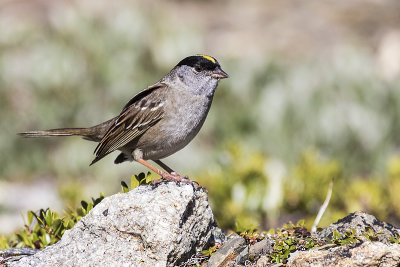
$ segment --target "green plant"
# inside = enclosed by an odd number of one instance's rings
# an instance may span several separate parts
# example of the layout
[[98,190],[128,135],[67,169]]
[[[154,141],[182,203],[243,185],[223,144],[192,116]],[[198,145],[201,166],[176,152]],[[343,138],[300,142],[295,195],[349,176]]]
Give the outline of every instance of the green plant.
[[90,210],[104,199],[104,196],[101,192],[98,198],[92,198],[92,202],[81,201],[81,206],[75,210],[71,210],[65,211],[65,215],[61,217],[58,213],[53,211],[50,209],[42,209],[38,212],[28,211],[26,217],[23,217],[25,222],[25,226],[22,230],[7,238],[0,236],[0,249],[15,247],[19,248],[24,247],[28,247],[40,249],[53,244],[59,241],[66,230],[71,229],[80,219],[88,214]]
[[273,251],[270,255],[271,260],[276,263],[286,263],[289,254],[295,251],[300,249],[302,250],[314,248],[317,242],[312,239],[308,230],[304,226],[304,222],[305,221],[301,220],[295,224],[291,222],[287,223],[283,227],[276,230],[273,235],[274,242]]
[[141,173],[138,175],[133,175],[131,176],[130,189],[129,186],[123,181],[121,182],[122,192],[125,193],[126,193],[135,188],[141,185],[150,184],[151,181],[155,179],[154,178],[150,172],[148,172],[147,175],[145,173]]
[[273,249],[274,250],[270,255],[270,257],[274,262],[279,263],[285,263],[290,253],[295,251],[296,249],[296,245],[297,243],[295,239],[291,238],[287,238],[283,240],[281,239],[277,239],[274,244]]
[[[60,216],[57,212],[55,212],[50,209],[42,209],[36,212],[32,211],[28,211],[26,217],[22,216],[25,222],[25,227],[20,231],[8,238],[0,235],[0,249],[3,249],[13,247],[28,247],[40,249],[53,244],[60,240],[65,231],[71,229],[80,220],[85,216],[98,204],[104,199],[105,195],[102,192],[98,198],[92,198],[89,202],[82,200],[79,207],[75,209],[70,208],[65,212],[64,216]],[[132,175],[130,185],[130,189],[125,182],[121,182],[122,188],[122,192],[125,193],[143,184],[149,184],[154,177],[153,177],[150,172],[146,174],[142,173],[138,175]]]
[[258,242],[264,239],[265,237],[265,235],[261,233],[255,232],[256,231],[248,233],[249,232],[244,232],[240,233],[240,237],[241,236],[246,240],[247,244],[251,244],[250,245]]
[[375,231],[370,227],[366,227],[365,230],[366,231],[362,233],[362,237],[363,235],[367,240],[372,241],[379,241],[379,237],[384,235],[383,234],[382,232],[375,233]]
[[201,251],[201,253],[203,256],[210,257],[223,245],[218,243],[213,246],[212,246],[205,250]]
[[388,240],[392,243],[399,244],[400,242],[400,235],[397,231],[395,234],[395,237],[392,237]]
[[328,242],[336,244],[342,246],[350,244],[359,242],[361,241],[359,237],[356,236],[356,231],[353,229],[349,229],[351,230],[347,231],[343,234],[342,234],[337,231],[333,231],[332,234],[332,239],[327,239]]
[[4,236],[0,234],[0,249],[5,249],[10,248],[9,240]]
[[[60,216],[57,212],[55,212],[50,209],[42,209],[36,212],[32,211],[27,212],[26,218],[23,216],[25,223],[24,228],[8,238],[0,235],[0,249],[3,249],[13,247],[28,247],[40,249],[53,244],[60,240],[65,231],[71,229],[80,220],[85,216],[98,204],[104,199],[105,195],[101,192],[99,198],[92,198],[89,202],[82,200],[79,207],[75,209],[70,208],[64,212],[64,216]],[[141,173],[138,175],[132,175],[130,185],[130,189],[125,182],[121,182],[122,188],[122,192],[125,193],[142,184],[149,184],[154,177],[149,173],[145,174]]]

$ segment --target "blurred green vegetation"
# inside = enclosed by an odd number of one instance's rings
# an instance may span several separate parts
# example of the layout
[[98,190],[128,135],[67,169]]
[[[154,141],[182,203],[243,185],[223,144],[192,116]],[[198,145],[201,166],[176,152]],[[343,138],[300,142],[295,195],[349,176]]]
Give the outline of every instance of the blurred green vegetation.
[[357,209],[362,209],[395,223],[400,223],[400,198],[396,193],[400,188],[400,162],[398,149],[400,142],[400,95],[398,91],[399,79],[385,79],[377,69],[373,51],[357,43],[344,43],[328,55],[306,55],[295,61],[262,49],[253,55],[238,46],[238,51],[221,52],[220,43],[207,44],[205,35],[212,34],[191,20],[181,23],[172,12],[166,12],[152,4],[144,5],[134,1],[121,6],[113,6],[108,10],[97,9],[95,4],[68,4],[61,2],[49,8],[50,12],[38,19],[30,13],[23,19],[16,20],[9,14],[0,17],[0,25],[8,25],[0,30],[0,149],[0,179],[11,181],[47,177],[58,181],[60,196],[68,206],[76,206],[87,193],[83,188],[87,182],[97,182],[104,187],[98,191],[113,192],[117,182],[139,172],[137,164],[112,165],[113,154],[89,169],[94,144],[76,138],[27,140],[18,138],[15,133],[25,130],[93,125],[108,119],[119,113],[124,104],[140,90],[160,79],[183,57],[198,53],[213,54],[231,78],[221,82],[208,119],[200,134],[190,148],[171,157],[174,168],[196,180],[208,188],[214,211],[221,226],[225,229],[239,227],[273,227],[288,220],[306,219],[306,225],[310,225],[325,197],[330,180],[334,179],[333,197],[320,225],[325,225]]
[[200,175],[198,181],[209,190],[210,200],[219,225],[224,229],[236,229],[240,231],[259,229],[266,229],[279,226],[288,221],[294,221],[298,218],[304,218],[306,227],[310,228],[328,192],[329,183],[332,179],[334,183],[332,198],[319,226],[324,227],[330,224],[354,211],[362,210],[395,223],[400,221],[399,191],[400,187],[400,157],[393,157],[387,164],[385,175],[380,176],[372,175],[344,175],[344,168],[338,161],[322,157],[315,149],[309,149],[301,155],[300,160],[290,169],[284,172],[280,169],[279,165],[256,151],[245,151],[236,145],[232,145],[227,148],[228,154],[220,162],[219,167]]

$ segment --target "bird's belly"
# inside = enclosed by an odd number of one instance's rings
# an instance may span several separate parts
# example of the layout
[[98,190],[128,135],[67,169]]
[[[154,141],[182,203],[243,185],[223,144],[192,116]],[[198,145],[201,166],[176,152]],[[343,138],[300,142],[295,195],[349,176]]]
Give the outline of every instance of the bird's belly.
[[160,134],[150,136],[157,136],[151,140],[140,140],[137,147],[142,151],[144,159],[148,159],[155,160],[164,158],[182,149],[196,136],[203,124],[209,110],[209,103],[195,103],[198,105],[191,105],[186,108],[177,109],[176,113],[172,114],[173,118],[161,121],[151,129],[148,130]]

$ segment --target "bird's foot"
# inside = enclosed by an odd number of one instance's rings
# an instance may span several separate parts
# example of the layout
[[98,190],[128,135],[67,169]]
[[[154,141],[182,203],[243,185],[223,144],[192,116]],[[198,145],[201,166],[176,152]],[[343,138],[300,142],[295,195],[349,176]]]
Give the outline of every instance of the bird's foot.
[[182,176],[176,173],[177,172],[173,172],[171,173],[163,173],[161,174],[162,178],[154,180],[152,182],[153,185],[157,184],[163,181],[167,181],[180,182],[188,184],[194,184],[199,187],[199,183],[193,180],[191,180],[187,177],[189,176]]

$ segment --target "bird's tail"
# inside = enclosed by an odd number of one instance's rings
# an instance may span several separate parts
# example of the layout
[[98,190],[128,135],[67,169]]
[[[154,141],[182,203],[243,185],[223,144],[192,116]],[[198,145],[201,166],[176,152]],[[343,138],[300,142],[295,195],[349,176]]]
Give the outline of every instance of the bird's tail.
[[115,118],[112,119],[95,126],[86,128],[64,128],[45,130],[38,130],[22,132],[17,134],[23,137],[41,137],[64,136],[81,136],[85,139],[93,141],[99,142],[109,128],[115,120]]
[[60,128],[60,129],[40,130],[28,131],[19,133],[20,136],[27,137],[41,137],[60,136],[84,136],[89,135],[93,132],[90,132],[91,128]]

